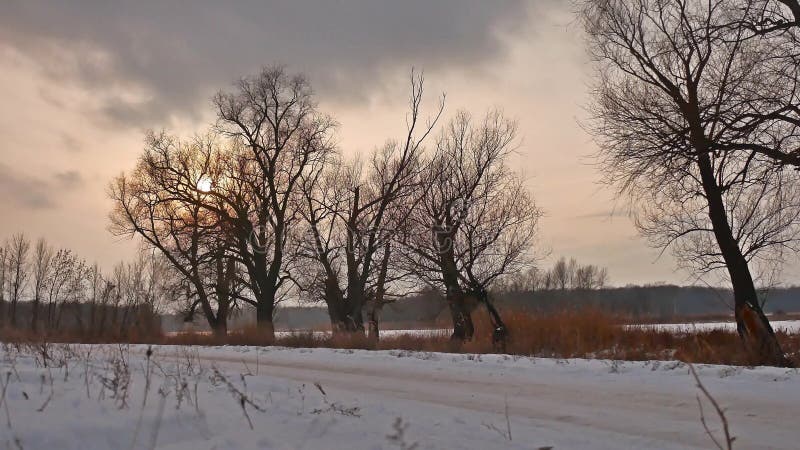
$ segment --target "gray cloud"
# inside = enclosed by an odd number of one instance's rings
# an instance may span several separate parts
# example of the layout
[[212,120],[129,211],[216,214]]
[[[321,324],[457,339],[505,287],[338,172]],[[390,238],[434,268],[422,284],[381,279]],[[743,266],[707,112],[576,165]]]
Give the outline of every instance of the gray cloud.
[[628,218],[630,215],[626,210],[615,208],[611,209],[592,212],[576,215],[571,218],[575,219],[599,219]]
[[53,174],[50,179],[46,179],[20,174],[7,165],[0,163],[0,203],[7,205],[14,205],[21,208],[37,210],[53,208],[58,205],[57,198],[62,193],[76,189],[83,185],[83,178],[79,172],[70,170]]
[[76,153],[82,151],[82,145],[79,140],[75,137],[67,133],[61,133],[61,146],[67,151],[72,153]]
[[[428,70],[451,69],[465,70],[503,57],[505,49],[500,34],[511,34],[528,20],[530,0],[299,0],[285,1],[239,0],[235,2],[162,0],[128,1],[87,0],[66,2],[59,0],[7,0],[0,3],[0,40],[35,58],[50,76],[73,82],[97,92],[104,100],[103,112],[125,123],[148,124],[161,122],[171,114],[191,114],[204,106],[213,91],[228,84],[236,77],[253,72],[265,64],[284,63],[292,69],[307,72],[320,93],[337,101],[358,101],[366,97],[369,89],[378,87],[387,70],[414,65]],[[143,98],[130,99],[129,89],[143,90]]]
[[69,171],[58,172],[53,175],[53,180],[58,187],[64,189],[73,189],[79,187],[83,185],[83,180],[82,176],[78,171],[74,170],[67,170]]

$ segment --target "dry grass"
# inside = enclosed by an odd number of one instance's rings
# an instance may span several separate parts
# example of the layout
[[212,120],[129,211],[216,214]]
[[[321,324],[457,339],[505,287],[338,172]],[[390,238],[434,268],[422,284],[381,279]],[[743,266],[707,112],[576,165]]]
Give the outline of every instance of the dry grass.
[[[561,358],[596,358],[622,360],[680,360],[690,362],[741,365],[758,365],[759,357],[747,353],[736,333],[718,330],[688,333],[678,333],[648,328],[633,328],[622,326],[631,321],[625,317],[612,315],[597,309],[576,309],[541,315],[524,312],[505,312],[504,317],[510,332],[506,352],[515,355]],[[184,345],[276,345],[289,347],[361,349],[380,350],[395,349],[415,351],[473,353],[497,353],[491,341],[491,325],[486,314],[475,314],[476,338],[464,344],[452,343],[447,336],[398,335],[384,337],[377,343],[360,334],[331,336],[308,333],[296,333],[271,340],[255,328],[232,331],[225,338],[201,333],[188,333],[171,336],[159,335],[140,336],[135,333],[86,336],[74,333],[61,333],[54,335],[32,335],[28,331],[0,330],[0,340],[7,342],[57,342],[98,343],[121,342]],[[779,333],[779,338],[784,350],[795,363],[800,365],[800,334]]]

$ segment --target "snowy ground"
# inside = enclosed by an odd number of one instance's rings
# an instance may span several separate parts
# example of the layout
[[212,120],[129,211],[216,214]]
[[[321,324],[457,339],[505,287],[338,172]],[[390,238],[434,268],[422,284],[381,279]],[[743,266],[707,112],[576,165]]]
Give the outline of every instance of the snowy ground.
[[[724,322],[707,322],[685,323],[654,324],[640,325],[630,325],[632,326],[677,332],[692,332],[716,330],[726,330],[736,332],[736,323],[733,320]],[[780,330],[791,333],[796,333],[800,332],[800,320],[778,320],[770,322],[775,332]]]
[[[146,346],[104,346],[5,348],[0,355],[0,448],[47,449],[163,448],[168,449],[260,448],[279,449],[361,449],[624,448],[713,448],[701,425],[695,384],[684,365],[676,362],[629,363],[593,360],[562,360],[389,351],[382,352],[241,347],[193,348],[159,347],[149,359]],[[800,372],[774,368],[750,369],[705,365],[697,367],[704,384],[726,409],[737,449],[796,448],[800,438],[796,415],[800,401]],[[714,430],[720,425],[706,403],[706,416]]]
[[[688,333],[715,330],[724,330],[736,332],[736,323],[732,319],[728,321],[707,322],[666,323],[652,324],[636,324],[628,325],[628,327],[632,327],[663,330],[678,333]],[[438,337],[439,336],[450,336],[452,329],[413,329],[381,330],[381,336],[388,337],[406,335]],[[790,333],[800,333],[800,320],[775,320],[770,322],[775,331],[781,330]],[[279,337],[286,337],[295,334],[306,334],[310,333],[316,337],[322,337],[329,336],[331,332],[323,331],[283,331],[275,333]]]

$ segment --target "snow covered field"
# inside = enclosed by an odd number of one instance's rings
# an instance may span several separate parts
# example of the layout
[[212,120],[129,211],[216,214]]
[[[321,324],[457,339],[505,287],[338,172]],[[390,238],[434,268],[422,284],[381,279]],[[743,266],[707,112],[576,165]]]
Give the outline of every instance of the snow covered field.
[[[686,323],[659,324],[637,325],[632,326],[676,332],[694,332],[716,330],[727,330],[732,332],[736,332],[736,324],[732,320],[724,322],[708,322]],[[780,330],[791,333],[796,333],[800,332],[800,320],[778,320],[770,322],[775,332]]]
[[[0,448],[47,449],[209,449],[238,448],[299,449],[353,449],[634,448],[709,448],[713,446],[701,426],[694,381],[687,373],[687,367],[677,362],[620,362],[593,360],[560,360],[395,351],[364,351],[238,347],[194,348],[158,347],[148,359],[146,346],[78,345],[13,349],[7,345],[0,356]],[[795,420],[800,397],[800,374],[795,370],[697,365],[703,383],[726,409],[737,449],[796,448],[800,433]],[[706,416],[714,430],[719,423],[706,404]]]
[[[381,330],[379,334],[383,337],[391,337],[407,335],[433,337],[448,337],[452,334],[452,329],[446,329],[411,329]],[[277,337],[287,337],[296,334],[310,333],[316,337],[323,337],[330,336],[332,332],[326,331],[315,331],[311,332],[307,331],[280,331],[275,333]]]
[[[735,332],[737,327],[732,318],[730,321],[718,322],[697,322],[675,323],[643,324],[633,324],[627,326],[632,327],[669,331],[677,333],[688,333],[715,330],[724,330]],[[388,337],[407,335],[436,337],[441,336],[448,337],[453,329],[442,329],[413,329],[381,330],[381,336]],[[776,332],[780,330],[790,333],[800,333],[800,320],[776,320],[771,323]],[[323,331],[284,331],[276,332],[277,337],[286,337],[296,334],[305,334],[310,333],[316,337],[322,337],[329,336],[331,332]]]

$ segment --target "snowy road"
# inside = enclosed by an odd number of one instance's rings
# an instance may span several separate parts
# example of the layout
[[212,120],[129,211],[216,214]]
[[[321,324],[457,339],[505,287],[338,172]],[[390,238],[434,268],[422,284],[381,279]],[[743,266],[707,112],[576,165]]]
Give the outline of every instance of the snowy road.
[[[701,426],[694,382],[683,365],[675,362],[626,363],[594,360],[563,360],[387,351],[380,352],[242,347],[158,347],[150,361],[151,381],[146,383],[146,346],[71,346],[69,369],[59,368],[62,355],[52,349],[48,368],[36,353],[1,352],[6,387],[9,427],[0,413],[0,448],[53,449],[156,448],[190,450],[234,448],[299,449],[408,449],[416,443],[419,449],[553,448],[558,449],[665,449],[714,448]],[[701,365],[696,367],[705,385],[726,409],[737,449],[796,448],[800,438],[796,414],[800,408],[800,373],[771,367],[751,369]],[[707,404],[706,413],[712,429],[720,426]],[[243,410],[241,393],[247,399]]]
[[[712,444],[700,425],[695,386],[685,367],[670,363],[618,363],[577,360],[559,362],[547,359],[532,360],[485,356],[478,361],[462,355],[424,354],[401,352],[356,352],[352,354],[328,350],[315,350],[302,353],[295,350],[274,350],[256,353],[256,349],[209,350],[199,352],[201,359],[232,369],[256,371],[261,375],[311,384],[317,382],[346,402],[378,401],[386,405],[396,405],[398,414],[405,414],[412,420],[417,411],[441,410],[441,417],[481,416],[501,430],[505,428],[504,413],[507,403],[511,422],[511,435],[525,448],[553,446],[557,448],[709,448]],[[795,371],[767,368],[752,370],[704,366],[700,370],[704,383],[726,408],[738,448],[797,448],[800,437],[795,415],[800,409],[800,376]],[[717,424],[707,408],[708,419]]]

